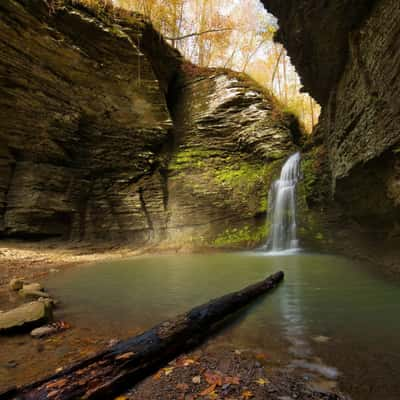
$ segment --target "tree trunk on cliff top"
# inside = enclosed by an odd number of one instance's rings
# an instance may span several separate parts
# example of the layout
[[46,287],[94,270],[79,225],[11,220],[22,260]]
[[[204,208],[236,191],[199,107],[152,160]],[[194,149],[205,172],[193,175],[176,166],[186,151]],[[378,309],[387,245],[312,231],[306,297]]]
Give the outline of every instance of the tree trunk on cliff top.
[[194,308],[188,312],[158,325],[140,335],[121,342],[110,348],[94,356],[81,361],[56,374],[23,387],[12,389],[0,396],[0,399],[12,399],[39,400],[50,399],[54,400],[77,399],[109,399],[148,374],[206,336],[215,324],[261,295],[274,288],[284,277],[283,272],[278,272],[266,279],[236,292],[231,293]]

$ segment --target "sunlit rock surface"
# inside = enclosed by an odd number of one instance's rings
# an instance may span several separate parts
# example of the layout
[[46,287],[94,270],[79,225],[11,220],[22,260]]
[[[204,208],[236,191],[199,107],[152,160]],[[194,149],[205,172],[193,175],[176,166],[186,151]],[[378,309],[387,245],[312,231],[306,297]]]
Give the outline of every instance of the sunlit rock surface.
[[182,69],[182,59],[147,22],[135,14],[119,19],[96,15],[84,8],[49,9],[44,0],[3,0],[0,8],[0,234],[19,238],[56,237],[72,240],[102,240],[133,243],[138,245],[159,243],[163,241],[218,245],[255,242],[266,235],[263,220],[266,208],[266,193],[274,161],[283,159],[291,149],[292,136],[287,126],[293,126],[293,120],[283,114],[268,95],[247,78],[220,71],[203,76],[195,71]]

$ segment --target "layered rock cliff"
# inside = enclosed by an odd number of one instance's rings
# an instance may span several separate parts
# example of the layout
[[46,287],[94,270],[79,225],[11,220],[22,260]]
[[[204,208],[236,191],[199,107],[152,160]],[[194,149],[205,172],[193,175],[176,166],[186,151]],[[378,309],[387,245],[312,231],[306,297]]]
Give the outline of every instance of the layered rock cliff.
[[393,233],[400,220],[400,178],[399,174],[400,118],[400,33],[399,29],[400,13],[399,1],[393,0],[363,1],[359,0],[327,2],[316,0],[292,0],[288,1],[264,0],[266,7],[278,17],[281,28],[279,39],[284,43],[305,84],[305,90],[310,92],[322,105],[322,113],[317,133],[322,139],[327,151],[332,179],[332,193],[336,202],[349,214],[367,227]]
[[266,209],[266,196],[273,170],[293,147],[291,127],[296,126],[292,119],[281,112],[272,98],[248,78],[225,71],[201,71],[183,62],[179,54],[165,42],[149,23],[136,14],[117,16],[99,15],[88,9],[69,5],[50,9],[44,0],[5,0],[0,3],[0,233],[4,236],[38,238],[54,236],[77,240],[101,240],[128,241],[136,245],[164,241],[202,245],[254,244],[266,235],[263,221]]
[[271,181],[278,172],[284,158],[294,149],[292,132],[289,128],[292,122],[291,117],[281,112],[274,102],[273,98],[245,75],[223,70],[200,70],[192,66],[187,66],[181,78],[176,84],[175,89],[177,97],[172,113],[175,122],[174,137],[174,148],[171,161],[168,166],[169,210],[168,230],[171,238],[181,241],[188,237],[198,243],[210,243],[215,246],[232,246],[255,245],[267,236],[265,220],[268,192]]

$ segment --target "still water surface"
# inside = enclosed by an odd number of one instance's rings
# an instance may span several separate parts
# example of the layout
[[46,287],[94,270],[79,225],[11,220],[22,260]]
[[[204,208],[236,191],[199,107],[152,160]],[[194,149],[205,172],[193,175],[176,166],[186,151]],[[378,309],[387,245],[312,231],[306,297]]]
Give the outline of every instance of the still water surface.
[[100,337],[123,337],[125,333],[134,329],[146,329],[161,321],[211,299],[255,282],[278,270],[285,271],[285,281],[270,295],[264,297],[240,313],[233,323],[213,339],[213,343],[240,349],[253,349],[267,353],[275,363],[298,368],[306,374],[316,374],[331,382],[339,382],[341,389],[349,393],[357,400],[392,400],[400,398],[400,301],[400,286],[376,274],[364,265],[338,256],[304,253],[280,256],[268,256],[262,252],[197,255],[175,255],[151,256],[101,263],[93,267],[81,267],[56,274],[46,282],[46,286],[63,304],[59,316],[72,323],[79,335],[89,332]]

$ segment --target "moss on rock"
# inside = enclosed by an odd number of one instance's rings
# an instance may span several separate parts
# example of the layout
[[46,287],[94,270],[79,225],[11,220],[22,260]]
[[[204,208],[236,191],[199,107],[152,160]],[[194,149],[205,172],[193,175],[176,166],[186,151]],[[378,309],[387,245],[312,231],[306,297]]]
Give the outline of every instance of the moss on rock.
[[268,229],[266,224],[257,227],[246,225],[240,228],[229,228],[224,231],[217,236],[212,242],[213,246],[220,248],[225,248],[248,247],[255,246],[263,242],[267,238],[268,234]]

